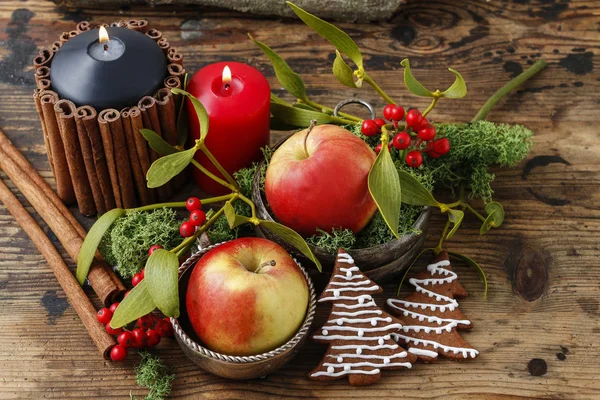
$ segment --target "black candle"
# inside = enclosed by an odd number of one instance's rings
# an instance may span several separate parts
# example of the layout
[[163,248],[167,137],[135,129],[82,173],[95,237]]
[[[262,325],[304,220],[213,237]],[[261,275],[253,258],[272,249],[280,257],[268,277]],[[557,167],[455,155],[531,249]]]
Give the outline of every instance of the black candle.
[[153,94],[162,86],[167,73],[165,55],[154,40],[143,34],[131,29],[112,27],[107,29],[108,37],[100,37],[101,30],[95,29],[80,34],[66,42],[55,55],[51,64],[51,80],[53,89],[62,98],[72,100],[77,106],[90,105],[99,111],[108,108],[119,109],[135,105],[142,97]]

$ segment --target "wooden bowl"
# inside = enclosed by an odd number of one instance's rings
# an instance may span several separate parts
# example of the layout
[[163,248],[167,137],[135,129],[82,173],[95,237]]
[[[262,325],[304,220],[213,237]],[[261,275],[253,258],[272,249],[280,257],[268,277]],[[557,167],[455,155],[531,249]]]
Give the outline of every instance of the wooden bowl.
[[[316,304],[316,296],[314,286],[307,272],[298,262],[294,260],[304,275],[309,289],[309,301],[305,318],[298,332],[288,342],[269,352],[251,356],[232,356],[212,351],[201,345],[199,340],[192,327],[184,306],[179,318],[171,318],[176,340],[188,358],[201,368],[215,375],[226,378],[239,380],[263,377],[279,369],[293,358],[306,340],[315,314]],[[185,297],[190,276],[198,260],[210,250],[223,243],[204,248],[187,259],[179,268],[179,288],[180,304],[185,304]]]
[[[427,229],[432,212],[430,207],[424,207],[413,227],[422,233],[413,233],[405,235],[398,239],[387,242],[381,245],[367,248],[347,250],[356,263],[367,276],[378,283],[389,281],[401,275],[417,255],[424,243]],[[265,161],[263,160],[258,167],[254,177],[252,199],[255,205],[258,218],[265,220],[275,221],[266,206],[266,198],[260,189],[261,169]],[[296,256],[304,263],[313,264],[292,246],[277,235],[259,225],[256,229],[257,235],[264,237],[277,243]],[[324,271],[332,271],[336,255],[328,252],[323,248],[308,244],[312,251],[322,264]],[[273,150],[278,148],[287,138],[273,146]]]

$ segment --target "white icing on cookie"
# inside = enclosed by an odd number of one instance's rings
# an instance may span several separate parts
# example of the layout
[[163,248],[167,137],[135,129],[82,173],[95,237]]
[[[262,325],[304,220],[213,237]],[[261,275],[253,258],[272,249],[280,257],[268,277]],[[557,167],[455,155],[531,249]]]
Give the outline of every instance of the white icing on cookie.
[[409,348],[408,352],[417,355],[419,355],[434,358],[438,358],[438,353],[433,351],[418,348],[414,347],[410,347],[412,348]]

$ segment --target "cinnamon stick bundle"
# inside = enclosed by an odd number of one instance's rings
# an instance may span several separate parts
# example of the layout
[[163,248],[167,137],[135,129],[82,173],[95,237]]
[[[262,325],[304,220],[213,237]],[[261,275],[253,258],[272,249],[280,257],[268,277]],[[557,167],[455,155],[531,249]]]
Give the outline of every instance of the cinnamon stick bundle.
[[132,208],[136,207],[136,200],[126,141],[123,126],[122,119],[118,110],[114,109],[105,109],[98,115],[98,120],[113,190],[117,207],[122,208]]
[[71,101],[63,99],[56,102],[54,109],[61,133],[66,158],[79,209],[82,215],[89,216],[96,214],[96,209],[84,161],[81,147],[79,142],[75,118],[75,114],[76,106]]
[[68,167],[60,131],[54,110],[54,106],[58,100],[58,96],[55,92],[49,91],[44,91],[40,93],[40,99],[43,116],[43,120],[45,125],[50,149],[49,156],[52,160],[54,167],[54,175],[56,180],[58,196],[62,199],[65,204],[69,205],[75,203],[75,194]]
[[141,204],[144,205],[150,204],[150,198],[146,182],[145,174],[142,170],[140,159],[137,154],[137,150],[131,121],[130,110],[127,108],[121,111],[121,116],[123,120],[123,124],[130,163],[137,193]]
[[[137,107],[131,107],[129,111],[131,125],[137,154],[143,176],[146,177],[147,172],[151,165],[150,152],[149,146],[140,132],[144,127],[143,119],[141,110]],[[147,188],[148,190],[150,204],[156,203],[157,193],[156,189]],[[143,184],[147,187],[146,183]]]
[[[86,232],[50,187],[35,170],[27,160],[0,129],[0,169],[4,171],[47,224],[54,233],[72,259],[77,260]],[[108,305],[124,293],[126,289],[107,263],[105,263],[98,252],[87,277],[90,284],[102,302]]]
[[167,53],[168,62],[171,63],[178,64],[182,66],[183,66],[183,55],[174,48],[170,48]]
[[116,206],[109,173],[102,142],[102,139],[97,121],[97,115],[95,109],[90,106],[82,106],[76,109],[75,120],[77,127],[78,135],[89,181],[91,185],[92,192],[98,213],[102,214]]
[[96,320],[96,310],[52,243],[35,221],[4,183],[0,180],[0,199],[32,241],[36,247],[45,258],[66,295],[70,303],[83,323],[94,343],[105,359],[109,359],[109,352],[116,343],[115,339],[107,333],[105,327]]

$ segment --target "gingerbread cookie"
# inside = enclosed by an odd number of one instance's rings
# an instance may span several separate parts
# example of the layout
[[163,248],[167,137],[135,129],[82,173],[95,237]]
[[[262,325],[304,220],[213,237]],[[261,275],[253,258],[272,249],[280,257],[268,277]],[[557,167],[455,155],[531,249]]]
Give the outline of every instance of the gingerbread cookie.
[[390,369],[411,368],[416,357],[406,351],[393,340],[392,334],[403,328],[399,321],[379,308],[374,301],[372,295],[383,291],[380,287],[360,272],[351,256],[339,248],[331,280],[319,298],[319,302],[333,301],[332,310],[325,325],[314,333],[313,337],[316,341],[329,343],[329,348],[321,362],[309,375],[309,379],[322,380],[332,380],[347,376],[351,385],[367,385],[377,382],[381,376],[381,369]]
[[446,252],[441,252],[433,263],[427,266],[427,271],[419,274],[414,278],[409,279],[409,283],[415,287],[415,292],[404,299],[388,299],[387,303],[393,314],[397,316],[403,325],[393,336],[399,343],[406,344],[409,353],[416,355],[418,359],[427,362],[433,362],[441,355],[452,359],[461,360],[472,359],[478,356],[478,351],[462,339],[457,330],[472,329],[472,324],[460,310],[456,298],[466,297],[467,293],[463,286],[458,282],[457,275],[452,270],[448,256]]

